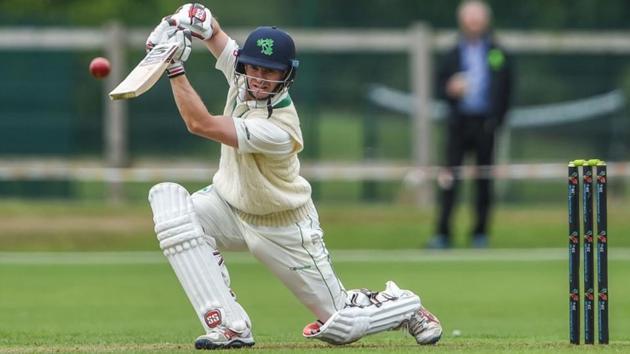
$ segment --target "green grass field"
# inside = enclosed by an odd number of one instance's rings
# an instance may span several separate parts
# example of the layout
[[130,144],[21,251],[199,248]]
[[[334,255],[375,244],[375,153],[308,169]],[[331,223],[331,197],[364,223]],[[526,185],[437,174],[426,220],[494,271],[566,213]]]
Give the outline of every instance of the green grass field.
[[[400,206],[357,206],[321,205],[320,213],[335,266],[346,287],[382,289],[386,280],[396,280],[400,286],[419,293],[425,305],[442,320],[445,331],[442,341],[435,347],[419,347],[411,337],[400,332],[390,332],[371,336],[346,347],[334,347],[301,338],[301,329],[313,318],[269,272],[246,253],[231,253],[226,255],[234,289],[253,321],[256,344],[250,351],[265,353],[339,352],[346,353],[382,352],[511,353],[630,352],[630,283],[626,282],[630,267],[630,243],[622,234],[630,228],[621,211],[611,210],[609,221],[611,237],[610,270],[611,345],[575,348],[568,343],[568,305],[565,213],[562,206],[499,208],[495,219],[492,249],[481,251],[464,249],[466,226],[469,222],[465,212],[458,213],[458,223],[462,225],[456,250],[444,252],[420,251],[420,245],[430,233],[431,212]],[[157,250],[147,206],[104,207],[97,205],[10,202],[0,204],[0,352],[189,352],[201,328],[169,265]]]
[[[122,206],[105,206],[101,203],[27,201],[0,201],[0,251],[151,251],[157,249],[150,208],[146,203],[134,203]],[[430,237],[434,227],[434,212],[428,208],[420,209],[400,204],[349,204],[328,202],[318,204],[318,210],[329,249],[420,249]],[[500,204],[496,206],[491,227],[492,238],[491,248],[560,248],[566,246],[567,221],[566,205],[545,203],[526,205]],[[610,199],[608,219],[612,245],[616,247],[630,247],[630,238],[622,237],[630,228],[630,221],[625,208],[626,200]],[[455,246],[459,248],[467,246],[472,214],[463,203],[454,216]]]
[[[447,352],[574,352],[567,339],[566,263],[563,250],[522,250],[516,251],[495,250],[482,252],[458,251],[435,256],[418,251],[367,252],[343,251],[333,252],[336,268],[348,288],[360,287],[381,288],[386,280],[394,279],[401,285],[419,293],[427,307],[441,318],[446,335],[436,348],[418,347],[410,337],[399,331],[371,336],[348,347],[336,348],[301,338],[301,328],[313,318],[276,279],[246,254],[228,254],[226,258],[240,302],[247,308],[253,321],[257,344],[252,350],[259,352],[306,352],[314,348],[330,351],[357,353],[368,351],[406,353],[420,350]],[[133,253],[42,253],[2,254],[0,260],[0,314],[0,350],[18,352],[97,352],[118,351],[122,352],[189,351],[201,328],[171,270],[158,252]],[[611,254],[611,344],[605,351],[627,352],[630,348],[630,299],[622,295],[630,292],[630,284],[623,281],[630,270],[630,252],[623,250]],[[461,330],[461,336],[453,337],[453,330]]]

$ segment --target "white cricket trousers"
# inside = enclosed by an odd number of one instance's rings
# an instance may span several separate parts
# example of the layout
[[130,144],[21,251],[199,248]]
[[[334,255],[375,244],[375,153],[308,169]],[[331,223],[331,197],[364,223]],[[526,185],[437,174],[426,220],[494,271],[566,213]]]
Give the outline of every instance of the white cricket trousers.
[[[292,225],[277,227],[259,226],[246,223],[238,215],[218,194],[211,185],[191,195],[193,206],[209,242],[219,251],[232,251],[248,249],[256,258],[270,269],[320,321],[324,322],[334,313],[344,308],[346,301],[345,290],[332,267],[329,254],[323,241],[323,234],[316,211],[305,219]],[[228,266],[230,259],[225,259]],[[210,253],[207,257],[214,257]]]

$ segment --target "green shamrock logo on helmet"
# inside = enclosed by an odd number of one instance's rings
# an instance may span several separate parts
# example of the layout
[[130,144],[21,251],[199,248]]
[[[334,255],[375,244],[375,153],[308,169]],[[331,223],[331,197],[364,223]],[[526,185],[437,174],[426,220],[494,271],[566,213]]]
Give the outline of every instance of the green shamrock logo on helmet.
[[261,48],[261,53],[265,54],[265,55],[269,56],[273,54],[273,45],[274,43],[273,39],[268,38],[262,39],[262,38],[257,40],[256,45]]

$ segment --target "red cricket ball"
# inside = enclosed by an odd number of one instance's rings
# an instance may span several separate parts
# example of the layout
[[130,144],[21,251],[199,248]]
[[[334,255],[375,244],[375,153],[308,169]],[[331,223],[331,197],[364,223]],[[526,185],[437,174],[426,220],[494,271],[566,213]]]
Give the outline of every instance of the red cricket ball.
[[110,73],[111,67],[109,62],[106,58],[100,57],[96,57],[90,62],[89,69],[91,74],[96,78],[100,79],[106,77]]

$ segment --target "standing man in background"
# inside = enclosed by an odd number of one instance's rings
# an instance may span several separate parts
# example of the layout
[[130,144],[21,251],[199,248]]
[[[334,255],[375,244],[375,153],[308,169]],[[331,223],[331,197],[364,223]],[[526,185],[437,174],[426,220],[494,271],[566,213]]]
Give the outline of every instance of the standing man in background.
[[[478,0],[466,0],[461,3],[457,11],[460,33],[456,46],[448,52],[442,62],[437,79],[437,91],[440,98],[447,100],[450,110],[447,125],[446,148],[446,167],[438,174],[438,182],[441,192],[441,206],[436,232],[427,247],[437,249],[452,247],[452,233],[450,222],[459,183],[459,173],[457,166],[462,165],[466,152],[472,152],[475,156],[477,166],[488,166],[493,164],[493,155],[496,132],[503,122],[509,107],[513,78],[511,60],[503,49],[497,45],[490,30],[491,10],[485,2]],[[485,248],[488,244],[487,226],[492,199],[491,180],[487,169],[482,169],[482,174],[476,179],[476,221],[472,234],[472,247]]]

